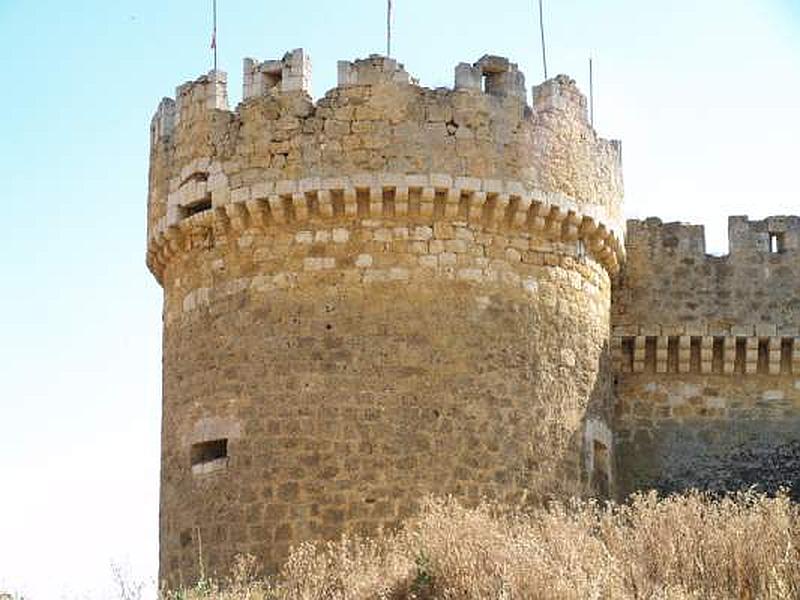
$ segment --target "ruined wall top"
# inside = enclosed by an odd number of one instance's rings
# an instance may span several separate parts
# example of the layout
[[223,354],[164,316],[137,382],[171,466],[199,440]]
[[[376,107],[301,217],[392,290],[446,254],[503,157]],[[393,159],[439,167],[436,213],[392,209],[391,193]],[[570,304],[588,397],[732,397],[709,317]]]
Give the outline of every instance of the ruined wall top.
[[353,62],[343,61],[338,61],[338,86],[361,85],[373,85],[381,83],[418,84],[417,80],[413,79],[406,71],[404,66],[393,59],[378,55],[372,55],[366,59],[359,59]]
[[296,49],[285,54],[281,60],[268,60],[260,62],[252,58],[244,58],[243,63],[243,100],[267,95],[272,92],[303,92],[311,95],[311,61],[302,49]]
[[728,223],[729,253],[723,256],[707,255],[703,226],[680,223],[664,223],[655,218],[628,221],[626,242],[627,258],[615,293],[614,320],[619,329],[633,335],[642,330],[655,331],[652,326],[660,326],[677,333],[682,325],[689,333],[715,335],[800,335],[800,216],[772,216],[762,220],[750,220],[745,216],[731,216]]

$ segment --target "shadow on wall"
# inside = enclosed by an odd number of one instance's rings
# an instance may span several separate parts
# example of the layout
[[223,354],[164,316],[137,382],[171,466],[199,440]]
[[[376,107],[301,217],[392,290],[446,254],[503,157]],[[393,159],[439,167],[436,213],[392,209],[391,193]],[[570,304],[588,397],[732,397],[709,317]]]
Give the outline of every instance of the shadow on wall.
[[624,468],[630,469],[631,490],[652,487],[665,494],[678,493],[694,488],[715,493],[721,493],[749,489],[774,494],[782,488],[788,488],[793,499],[800,501],[800,419],[795,418],[788,421],[766,423],[754,421],[738,423],[686,423],[666,425],[648,439],[643,435],[625,450]]

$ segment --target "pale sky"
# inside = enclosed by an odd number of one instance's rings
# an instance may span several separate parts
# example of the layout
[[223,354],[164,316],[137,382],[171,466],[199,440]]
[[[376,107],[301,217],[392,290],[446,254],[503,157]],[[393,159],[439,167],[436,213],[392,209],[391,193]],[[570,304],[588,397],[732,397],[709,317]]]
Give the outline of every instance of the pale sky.
[[[210,0],[60,0],[0,0],[0,45],[5,91],[0,96],[0,179],[4,196],[0,262],[4,274],[0,308],[0,590],[24,592],[32,599],[111,598],[111,562],[121,565],[135,578],[151,582],[156,577],[159,457],[161,290],[144,266],[149,121],[161,97],[210,68]],[[726,215],[800,214],[797,178],[800,149],[800,0],[606,0],[544,0],[550,74],[567,73],[588,89],[588,56],[595,58],[596,126],[603,137],[622,139],[628,217],[651,216],[706,224],[710,251],[726,252]],[[385,0],[284,2],[219,0],[220,67],[229,71],[232,106],[241,98],[241,58],[276,58],[294,47],[305,47],[314,62],[314,93],[319,96],[336,84],[336,62],[383,51]],[[394,54],[425,87],[452,86],[454,65],[490,53],[507,55],[526,73],[528,89],[543,79],[534,0],[395,0]]]

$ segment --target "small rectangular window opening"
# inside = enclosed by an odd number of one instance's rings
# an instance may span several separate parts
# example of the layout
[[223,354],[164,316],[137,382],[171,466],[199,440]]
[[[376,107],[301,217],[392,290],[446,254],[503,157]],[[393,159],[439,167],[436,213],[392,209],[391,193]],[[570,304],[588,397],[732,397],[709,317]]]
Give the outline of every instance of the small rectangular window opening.
[[785,252],[785,242],[783,233],[770,233],[770,253],[777,254]]
[[592,486],[599,495],[606,497],[609,495],[610,487],[610,480],[609,457],[608,446],[597,440],[593,440],[593,457]]
[[196,443],[191,446],[191,464],[193,468],[203,465],[220,462],[226,462],[228,457],[228,440],[224,438],[220,439],[207,441]]
[[189,217],[212,208],[212,200],[210,192],[203,199],[189,205],[183,206],[183,218]]

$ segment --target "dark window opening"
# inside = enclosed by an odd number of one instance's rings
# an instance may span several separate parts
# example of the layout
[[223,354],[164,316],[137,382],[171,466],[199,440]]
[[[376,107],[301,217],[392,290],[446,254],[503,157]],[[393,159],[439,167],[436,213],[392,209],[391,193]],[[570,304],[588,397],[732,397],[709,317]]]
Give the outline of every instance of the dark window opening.
[[610,488],[610,480],[609,457],[608,446],[597,440],[593,440],[593,457],[592,486],[596,492],[603,497],[609,496]]
[[203,199],[189,205],[183,206],[183,218],[189,217],[212,208],[212,200],[210,192]]
[[190,530],[187,529],[180,532],[179,538],[181,547],[184,548],[190,545],[192,541],[192,534]]
[[206,194],[203,199],[181,207],[181,217],[185,219],[192,216],[207,210],[211,210],[211,194]]
[[191,446],[191,463],[192,467],[209,463],[223,459],[227,459],[228,455],[228,439],[214,440],[196,443]]

